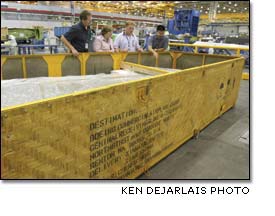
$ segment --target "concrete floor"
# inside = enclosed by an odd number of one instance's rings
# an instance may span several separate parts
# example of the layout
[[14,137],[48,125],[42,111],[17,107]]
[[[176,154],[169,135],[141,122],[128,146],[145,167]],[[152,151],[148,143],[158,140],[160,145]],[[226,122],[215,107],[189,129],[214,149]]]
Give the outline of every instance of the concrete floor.
[[213,122],[199,134],[198,139],[191,139],[171,154],[154,166],[148,172],[139,177],[139,179],[249,179],[249,142],[248,138],[249,124],[249,80],[242,80],[238,100],[235,107],[227,112],[218,119]]

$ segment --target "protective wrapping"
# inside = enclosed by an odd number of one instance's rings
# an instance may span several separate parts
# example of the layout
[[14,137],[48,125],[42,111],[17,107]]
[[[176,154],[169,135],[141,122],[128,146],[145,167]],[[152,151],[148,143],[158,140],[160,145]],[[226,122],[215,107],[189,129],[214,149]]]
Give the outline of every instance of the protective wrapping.
[[12,106],[47,98],[68,94],[79,91],[86,90],[93,88],[105,86],[113,84],[127,82],[127,81],[136,80],[148,77],[150,77],[150,75],[141,74],[130,71],[124,70],[114,70],[109,74],[102,74],[82,76],[51,77],[43,77],[35,78],[23,79],[1,80],[1,108]]

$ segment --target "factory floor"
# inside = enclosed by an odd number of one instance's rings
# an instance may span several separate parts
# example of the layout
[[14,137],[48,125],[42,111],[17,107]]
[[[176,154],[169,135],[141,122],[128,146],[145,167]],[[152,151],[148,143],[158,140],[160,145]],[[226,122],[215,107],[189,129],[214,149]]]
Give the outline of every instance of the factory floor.
[[228,111],[223,115],[212,123],[202,131],[197,139],[192,139],[188,141],[171,154],[154,166],[145,174],[139,177],[139,179],[249,179],[249,95],[249,80],[242,80],[238,100],[236,106]]

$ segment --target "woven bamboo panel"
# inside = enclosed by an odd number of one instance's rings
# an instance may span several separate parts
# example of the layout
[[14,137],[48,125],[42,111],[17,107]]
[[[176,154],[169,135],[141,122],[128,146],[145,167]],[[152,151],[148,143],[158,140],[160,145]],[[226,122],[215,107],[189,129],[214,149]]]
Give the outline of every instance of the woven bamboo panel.
[[212,121],[234,105],[237,99],[244,62],[243,58],[238,58],[198,68],[185,70],[175,73],[170,73],[142,80],[119,84],[52,99],[11,108],[3,109],[1,113],[2,125],[1,177],[5,179],[118,179],[135,178],[173,151]]

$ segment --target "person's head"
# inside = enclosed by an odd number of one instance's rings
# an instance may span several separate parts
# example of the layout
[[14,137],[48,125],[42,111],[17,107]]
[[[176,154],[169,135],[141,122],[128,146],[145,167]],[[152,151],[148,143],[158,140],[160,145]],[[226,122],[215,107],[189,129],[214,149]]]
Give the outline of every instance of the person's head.
[[104,26],[101,31],[102,36],[106,38],[107,39],[111,38],[112,34],[112,28],[109,26]]
[[89,26],[91,22],[92,18],[92,16],[90,12],[86,10],[85,10],[81,12],[80,15],[80,20],[83,24],[85,27]]
[[126,22],[125,28],[125,32],[127,35],[131,35],[133,33],[135,24],[132,22]]
[[165,33],[165,26],[161,25],[158,25],[156,31],[157,29],[157,31],[156,35],[160,37],[163,37]]

